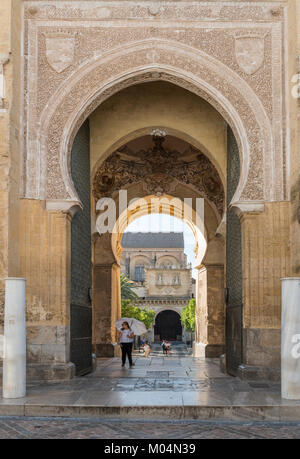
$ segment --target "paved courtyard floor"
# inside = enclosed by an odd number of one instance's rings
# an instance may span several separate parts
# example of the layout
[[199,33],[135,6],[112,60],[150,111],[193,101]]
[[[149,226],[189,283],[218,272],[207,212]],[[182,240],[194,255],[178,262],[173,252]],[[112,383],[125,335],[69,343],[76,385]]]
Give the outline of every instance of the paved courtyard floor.
[[219,370],[219,359],[192,358],[177,347],[169,358],[164,356],[158,350],[148,359],[140,355],[134,355],[135,365],[131,370],[126,363],[126,368],[121,368],[120,359],[99,359],[96,371],[83,377],[77,377],[68,382],[28,384],[26,398],[11,400],[0,398],[0,416],[63,417],[92,418],[118,418],[146,420],[185,420],[264,421],[291,421],[300,422],[300,401],[282,400],[280,393],[280,384],[267,382],[247,382],[224,374]]

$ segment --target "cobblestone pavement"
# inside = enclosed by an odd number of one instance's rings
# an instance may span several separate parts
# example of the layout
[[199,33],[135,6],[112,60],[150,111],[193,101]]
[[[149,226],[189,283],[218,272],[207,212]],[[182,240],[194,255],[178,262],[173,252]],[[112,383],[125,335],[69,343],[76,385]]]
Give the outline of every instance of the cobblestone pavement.
[[202,439],[300,439],[300,423],[262,423],[258,422],[244,423],[192,421],[166,421],[162,422],[156,421],[112,420],[102,419],[60,419],[38,418],[0,418],[0,439],[58,439],[62,438],[67,439],[140,439],[171,439],[175,440]]

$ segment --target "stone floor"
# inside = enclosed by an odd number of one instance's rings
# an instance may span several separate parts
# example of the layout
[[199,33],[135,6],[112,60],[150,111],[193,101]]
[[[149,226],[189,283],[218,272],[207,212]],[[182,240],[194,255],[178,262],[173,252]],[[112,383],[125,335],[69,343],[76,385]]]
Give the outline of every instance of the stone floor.
[[134,356],[135,364],[133,368],[121,368],[120,359],[99,359],[94,373],[65,382],[46,384],[28,384],[27,396],[23,399],[9,400],[0,398],[0,416],[36,416],[133,418],[150,420],[169,419],[204,419],[282,421],[300,421],[300,402],[281,400],[279,384],[264,382],[246,382],[220,372],[218,359],[196,359],[177,350],[173,349],[171,357],[163,357],[160,350],[156,350],[148,360],[141,355]]
[[300,423],[248,422],[235,422],[181,421],[149,421],[101,419],[31,418],[8,417],[0,418],[0,439],[107,439],[111,440],[118,439],[159,439],[182,440],[205,439],[300,439]]

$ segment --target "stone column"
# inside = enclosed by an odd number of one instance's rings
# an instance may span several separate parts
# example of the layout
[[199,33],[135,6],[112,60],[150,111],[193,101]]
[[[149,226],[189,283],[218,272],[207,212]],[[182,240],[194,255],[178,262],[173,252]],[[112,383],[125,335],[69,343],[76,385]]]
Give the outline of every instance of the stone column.
[[225,317],[224,294],[224,266],[221,264],[206,264],[207,274],[207,318],[208,322],[207,324],[208,332],[207,330],[208,342],[206,348],[206,357],[218,357],[225,351]]
[[194,345],[194,356],[211,357],[219,357],[224,351],[224,329],[225,325],[224,304],[224,267],[220,264],[207,264],[199,269],[197,289],[196,324],[196,339]]
[[21,278],[6,278],[5,303],[4,338],[3,373],[3,398],[20,398],[26,396],[26,319],[25,308],[26,286],[26,280]]
[[120,290],[120,267],[116,263],[98,264],[94,265],[93,276],[93,344],[94,351],[97,357],[114,357],[118,352],[118,346],[113,345],[117,340],[117,331],[115,327],[115,321],[121,317]]
[[300,400],[300,278],[287,278],[282,280],[282,325],[281,348],[281,383],[282,397],[286,399]]
[[196,317],[195,326],[195,340],[193,343],[193,357],[205,357],[205,345],[207,342],[207,330],[206,326],[207,314],[207,272],[205,266],[201,266],[197,271],[196,286],[196,309],[195,313]]

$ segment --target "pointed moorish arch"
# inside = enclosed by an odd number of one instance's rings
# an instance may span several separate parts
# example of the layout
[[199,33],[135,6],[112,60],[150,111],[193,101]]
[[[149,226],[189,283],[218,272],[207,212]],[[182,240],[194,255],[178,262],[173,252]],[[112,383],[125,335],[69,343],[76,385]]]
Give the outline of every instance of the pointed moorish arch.
[[70,170],[70,154],[74,138],[83,122],[103,101],[124,88],[149,81],[167,81],[182,87],[206,100],[221,114],[231,127],[237,140],[241,163],[240,180],[231,203],[248,202],[260,206],[264,200],[272,200],[272,180],[276,166],[272,160],[273,142],[273,135],[269,119],[260,100],[248,84],[235,72],[221,62],[201,51],[189,46],[162,39],[150,39],[124,45],[94,58],[86,63],[61,86],[48,102],[40,118],[37,143],[41,161],[36,167],[35,173],[38,177],[38,197],[46,200],[48,210],[67,210],[71,207],[80,203],[72,181]]

